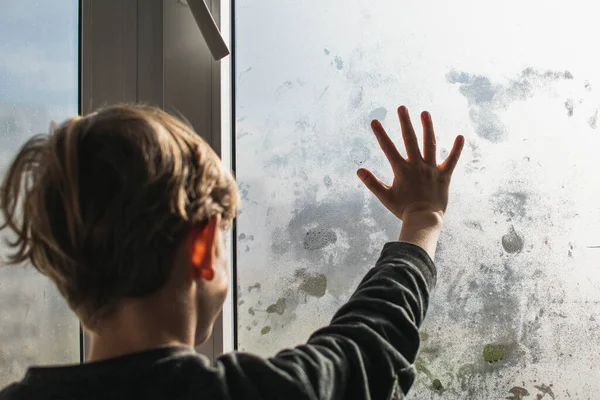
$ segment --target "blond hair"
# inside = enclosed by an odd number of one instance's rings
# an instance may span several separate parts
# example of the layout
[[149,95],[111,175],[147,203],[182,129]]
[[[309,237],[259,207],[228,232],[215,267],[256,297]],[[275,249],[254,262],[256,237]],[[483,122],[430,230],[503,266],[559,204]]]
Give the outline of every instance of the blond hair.
[[9,168],[0,190],[0,211],[4,220],[0,229],[8,228],[15,235],[8,242],[11,249],[8,260],[12,265],[27,261],[53,281],[84,324],[90,324],[94,318],[112,312],[121,299],[147,296],[159,290],[169,278],[175,251],[191,228],[204,223],[213,216],[221,215],[224,229],[234,218],[238,202],[238,191],[232,175],[222,168],[220,159],[203,139],[189,126],[160,109],[138,105],[109,107],[84,117],[76,117],[68,120],[48,135],[36,135],[24,145]]

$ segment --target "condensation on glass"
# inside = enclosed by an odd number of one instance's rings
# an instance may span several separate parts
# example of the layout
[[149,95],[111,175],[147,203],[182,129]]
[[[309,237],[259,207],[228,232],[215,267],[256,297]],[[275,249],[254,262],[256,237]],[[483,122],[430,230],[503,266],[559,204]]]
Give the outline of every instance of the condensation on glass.
[[237,0],[237,61],[237,174],[245,201],[238,222],[238,348],[268,355],[306,340],[313,329],[327,323],[375,261],[384,242],[396,239],[400,225],[355,178],[356,168],[369,167],[389,182],[391,172],[368,127],[369,120],[379,118],[400,145],[396,106],[407,104],[417,124],[419,110],[428,109],[433,113],[440,156],[446,156],[455,134],[466,135],[465,151],[452,183],[451,200],[437,257],[438,283],[422,333],[422,346],[416,365],[418,378],[410,399],[513,398],[595,398],[600,386],[600,247],[600,183],[597,154],[600,143],[600,68],[597,20],[598,6],[588,1],[504,1],[456,0],[394,1],[340,0],[324,1]]
[[[74,0],[44,2],[29,0],[10,1],[0,0],[0,123],[0,174],[3,178],[7,167],[22,144],[32,135],[48,131],[51,120],[60,121],[77,113],[78,91],[78,2]],[[22,378],[28,366],[34,364],[76,363],[79,359],[79,324],[51,282],[29,266],[7,266],[0,263],[0,387]],[[6,246],[3,241],[0,247],[0,260],[6,256]]]

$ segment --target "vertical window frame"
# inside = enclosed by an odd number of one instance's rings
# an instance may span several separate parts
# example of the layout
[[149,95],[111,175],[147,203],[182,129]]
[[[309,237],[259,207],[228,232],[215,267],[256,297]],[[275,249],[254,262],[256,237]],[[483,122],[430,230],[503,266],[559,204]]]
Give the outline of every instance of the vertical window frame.
[[[174,11],[173,7],[187,7],[186,0],[133,0],[125,2],[118,0],[79,0],[79,83],[79,114],[87,114],[100,107],[112,104],[144,102],[162,107],[169,111],[182,111],[199,133],[222,158],[225,168],[232,169],[235,161],[233,133],[232,55],[220,61],[214,61],[198,27],[192,27],[193,15],[179,10]],[[212,338],[205,345],[198,347],[198,351],[214,361],[219,354],[235,349],[235,254],[235,223],[227,236],[230,264],[230,290],[222,312],[217,321]],[[185,54],[175,54],[179,63],[189,70],[199,63],[206,75],[195,80],[210,79],[210,98],[200,98],[194,93],[178,92],[182,87],[170,73],[169,67],[174,65],[172,59],[167,59],[167,53],[180,43],[168,41],[174,39],[181,39],[181,35],[198,46],[188,58]],[[232,1],[207,0],[207,4],[226,42],[232,42]],[[84,362],[89,356],[89,337],[80,327],[80,361]],[[198,114],[209,115],[211,128],[206,129],[195,119],[195,115],[186,115],[185,110],[199,110]],[[185,23],[185,32],[175,30]]]

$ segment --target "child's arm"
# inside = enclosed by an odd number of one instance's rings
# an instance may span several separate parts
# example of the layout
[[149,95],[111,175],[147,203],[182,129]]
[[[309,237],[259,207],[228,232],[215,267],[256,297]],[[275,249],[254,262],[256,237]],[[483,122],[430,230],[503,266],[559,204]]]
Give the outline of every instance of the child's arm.
[[424,140],[424,153],[422,157],[406,109],[400,107],[399,112],[408,159],[402,158],[378,121],[373,122],[372,127],[384,152],[391,163],[395,178],[391,186],[385,185],[366,170],[359,170],[358,175],[387,208],[404,222],[398,242],[387,243],[376,266],[365,277],[349,301],[335,315],[330,325],[313,334],[307,344],[281,353],[267,360],[248,354],[233,354],[222,357],[219,362],[220,375],[232,399],[242,398],[291,399],[402,399],[414,381],[414,363],[419,347],[419,329],[425,316],[430,292],[435,285],[436,271],[432,259],[434,255],[448,199],[448,188],[452,172],[459,158],[464,138],[458,137],[450,156],[442,165],[438,166],[435,159],[435,138],[429,114],[423,112]]

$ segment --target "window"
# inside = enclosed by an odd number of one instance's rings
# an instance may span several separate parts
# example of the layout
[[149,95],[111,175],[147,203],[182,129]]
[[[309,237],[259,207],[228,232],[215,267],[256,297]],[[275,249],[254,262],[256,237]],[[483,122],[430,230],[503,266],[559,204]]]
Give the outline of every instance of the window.
[[433,113],[441,156],[445,157],[456,134],[463,133],[468,141],[454,179],[446,224],[437,255],[438,281],[422,331],[422,347],[416,364],[418,378],[410,399],[446,398],[593,398],[599,388],[597,358],[600,351],[600,215],[598,167],[595,153],[600,143],[599,120],[600,58],[595,48],[597,7],[588,1],[474,1],[324,1],[238,0],[236,4],[236,168],[244,203],[237,222],[237,342],[239,349],[269,355],[282,348],[304,342],[312,331],[328,322],[376,260],[383,243],[396,239],[401,226],[355,178],[355,169],[366,165],[388,181],[392,174],[367,124],[376,117],[401,142],[395,108],[406,103],[415,120],[423,108]]
[[[28,0],[13,1],[1,0],[0,5],[0,80],[0,173],[3,177],[5,170],[20,147],[30,136],[48,131],[50,120],[61,121],[78,112],[78,2],[74,0],[43,2]],[[70,363],[79,361],[79,326],[77,320],[51,282],[29,266],[6,266],[0,265],[0,387],[22,378],[27,367],[32,364]],[[0,246],[0,253],[5,256],[5,243]]]

